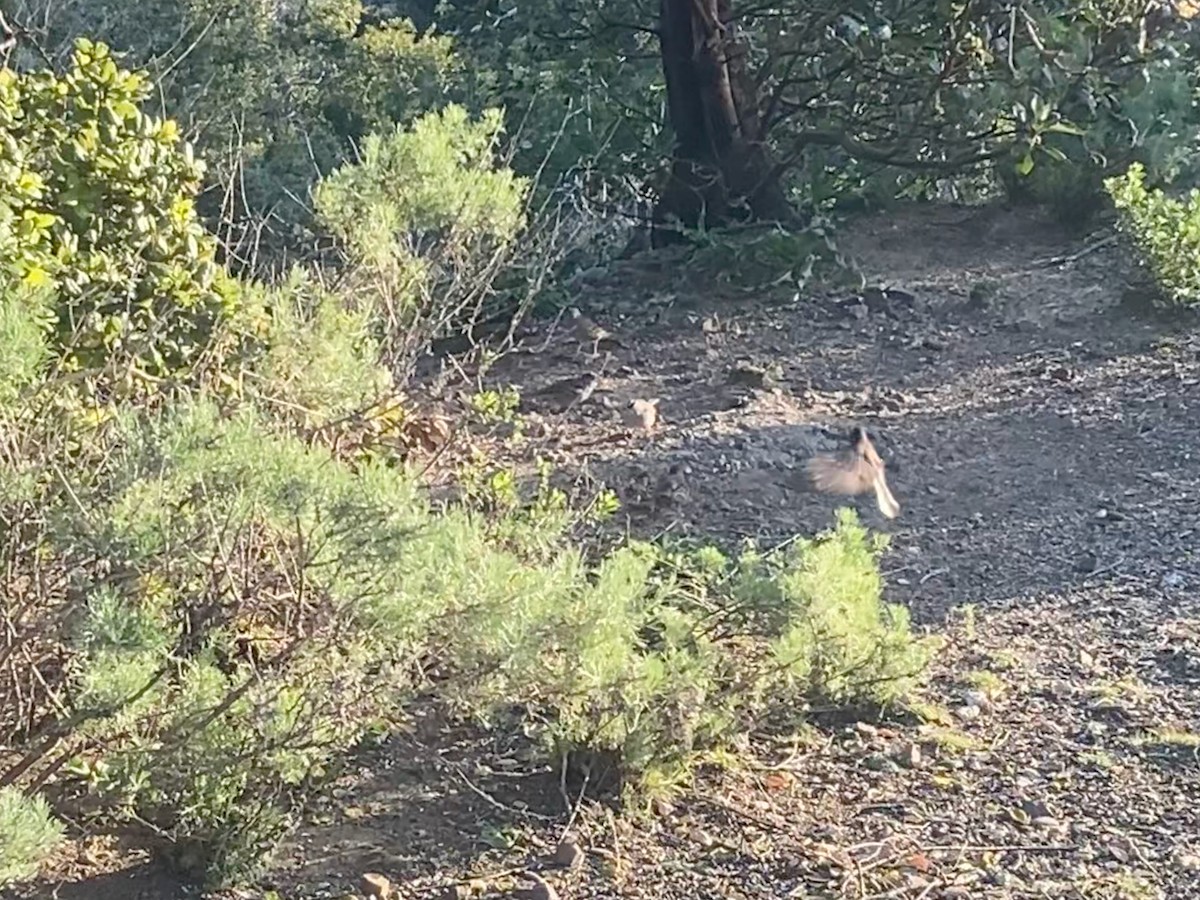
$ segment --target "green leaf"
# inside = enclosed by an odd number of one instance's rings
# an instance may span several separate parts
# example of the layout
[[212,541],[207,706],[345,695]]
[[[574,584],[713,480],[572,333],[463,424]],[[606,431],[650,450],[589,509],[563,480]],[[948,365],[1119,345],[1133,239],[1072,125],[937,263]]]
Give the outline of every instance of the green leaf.
[[1053,133],[1070,135],[1080,137],[1086,137],[1086,132],[1082,129],[1065,121],[1058,121],[1047,126],[1042,130],[1048,133]]

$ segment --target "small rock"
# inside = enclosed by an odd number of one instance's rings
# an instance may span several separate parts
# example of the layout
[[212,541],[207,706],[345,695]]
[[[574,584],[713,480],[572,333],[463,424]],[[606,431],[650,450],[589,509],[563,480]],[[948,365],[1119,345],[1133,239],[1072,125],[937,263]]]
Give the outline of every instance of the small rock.
[[444,888],[440,893],[436,895],[436,900],[463,900],[470,896],[470,890],[468,886],[460,884],[453,884]]
[[916,768],[920,766],[923,757],[921,747],[918,743],[910,742],[902,746],[897,758],[901,765],[908,768]]
[[555,888],[535,873],[526,871],[525,876],[534,882],[533,887],[516,890],[513,896],[529,900],[560,900]]
[[675,806],[667,800],[660,798],[655,798],[653,802],[653,809],[656,815],[662,818],[671,818],[675,813]]
[[1186,583],[1186,579],[1183,573],[1178,571],[1172,571],[1164,574],[1161,579],[1163,587],[1170,589],[1182,587]]
[[1131,860],[1139,856],[1138,849],[1132,840],[1124,836],[1118,836],[1107,842],[1104,848],[1111,857],[1123,865],[1128,865]]
[[1176,858],[1176,863],[1179,868],[1189,872],[1200,872],[1200,855],[1192,853],[1181,853]]
[[1044,802],[1040,801],[1030,800],[1022,803],[1021,808],[1031,819],[1035,820],[1039,818],[1051,817],[1051,813],[1048,806]]
[[716,839],[708,832],[700,827],[691,831],[691,838],[693,842],[706,849],[713,847],[716,843]]
[[393,893],[392,885],[387,877],[378,873],[365,873],[361,876],[359,888],[361,893],[370,898],[376,898],[376,900],[389,900]]
[[579,869],[585,861],[585,854],[579,844],[569,839],[559,844],[554,853],[553,862],[559,867],[571,870]]
[[967,690],[963,696],[966,706],[972,706],[977,707],[982,710],[988,708],[990,701],[986,693],[979,690]]
[[979,718],[981,711],[980,706],[968,704],[959,707],[955,712],[960,719],[967,720],[973,720]]
[[896,771],[900,768],[894,761],[884,754],[876,753],[870,755],[865,758],[864,763],[869,770],[882,772]]

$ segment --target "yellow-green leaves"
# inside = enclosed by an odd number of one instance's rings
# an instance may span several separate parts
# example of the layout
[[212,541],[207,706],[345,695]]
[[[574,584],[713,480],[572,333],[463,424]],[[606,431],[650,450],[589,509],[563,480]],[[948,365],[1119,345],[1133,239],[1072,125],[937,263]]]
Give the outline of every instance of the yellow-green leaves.
[[60,76],[50,72],[0,73],[0,269],[28,286],[55,289],[55,348],[71,369],[104,370],[114,353],[133,353],[132,367],[157,379],[188,375],[197,350],[221,327],[234,283],[214,284],[214,241],[200,225],[193,202],[204,172],[174,122],[155,119],[140,111],[149,89],[143,76],[119,69],[106,46],[85,39],[77,42],[70,69]]
[[1122,176],[1106,179],[1105,186],[1118,212],[1120,227],[1132,240],[1166,301],[1173,304],[1189,306],[1200,303],[1200,192],[1194,190],[1180,199],[1168,196],[1161,190],[1147,188],[1145,167],[1135,162]]

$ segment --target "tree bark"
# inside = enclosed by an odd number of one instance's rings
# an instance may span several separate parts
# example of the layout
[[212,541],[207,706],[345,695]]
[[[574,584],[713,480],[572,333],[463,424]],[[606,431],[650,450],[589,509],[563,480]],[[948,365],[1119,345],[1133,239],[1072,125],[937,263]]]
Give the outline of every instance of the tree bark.
[[679,228],[709,228],[751,220],[795,221],[796,213],[786,199],[771,155],[765,144],[757,91],[747,70],[745,49],[738,39],[729,0],[660,0],[659,39],[668,100],[668,116],[675,138],[671,169],[653,214],[652,244],[657,247],[681,239]]

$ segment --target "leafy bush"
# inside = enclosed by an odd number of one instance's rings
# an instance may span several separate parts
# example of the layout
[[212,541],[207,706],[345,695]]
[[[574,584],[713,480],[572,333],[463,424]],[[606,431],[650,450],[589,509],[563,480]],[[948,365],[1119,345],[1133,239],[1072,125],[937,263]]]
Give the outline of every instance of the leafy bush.
[[525,221],[524,203],[529,181],[496,164],[496,144],[504,124],[499,110],[488,110],[475,122],[461,106],[452,105],[418,119],[409,129],[398,128],[390,134],[367,137],[360,162],[341,167],[320,183],[315,193],[316,210],[323,224],[340,239],[351,264],[355,283],[372,305],[382,331],[384,358],[393,372],[403,376],[430,340],[468,322],[483,306]]
[[676,554],[639,544],[614,551],[589,576],[577,554],[558,555],[543,571],[514,572],[512,562],[486,574],[488,580],[511,585],[502,603],[478,602],[475,614],[458,623],[459,660],[477,675],[465,681],[473,695],[487,697],[497,710],[512,702],[526,704],[545,725],[540,733],[558,752],[581,750],[615,752],[634,793],[646,785],[678,783],[698,755],[726,743],[771,713],[780,721],[795,720],[810,701],[885,704],[898,700],[919,681],[933,649],[932,642],[914,639],[905,609],[883,603],[876,559],[885,542],[870,539],[851,511],[844,510],[834,531],[786,551],[763,555],[750,551],[734,562],[711,548]]
[[263,355],[255,370],[255,394],[271,406],[280,418],[289,419],[302,428],[316,428],[362,409],[388,393],[392,381],[379,364],[379,350],[369,309],[350,309],[312,274],[295,268],[286,282],[271,291],[265,301],[272,312]]
[[0,131],[3,135],[3,156],[0,160],[0,268],[30,287],[51,287],[55,293],[53,308],[54,347],[67,369],[101,370],[117,355],[128,364],[127,372],[153,381],[188,373],[198,366],[223,324],[238,312],[239,290],[214,262],[215,245],[195,216],[194,199],[204,169],[171,121],[147,116],[140,109],[150,90],[143,76],[119,69],[105,46],[79,40],[66,75],[38,72],[17,76],[10,70],[0,71]]
[[1177,306],[1193,306],[1200,303],[1200,190],[1193,189],[1184,199],[1173,199],[1161,190],[1147,188],[1145,168],[1135,163],[1123,176],[1107,179],[1105,185],[1118,212],[1121,228],[1132,240],[1165,300]]
[[283,250],[292,256],[310,221],[309,187],[352,154],[354,146],[369,132],[386,130],[444,102],[449,81],[461,67],[448,36],[418,34],[409,21],[384,15],[378,6],[368,12],[360,0],[323,0],[296,4],[267,0],[90,0],[51,4],[31,17],[49,24],[49,44],[69,44],[81,36],[102,40],[125,55],[131,64],[151,71],[163,106],[158,112],[175,116],[210,165],[206,183],[214,188],[202,200],[204,214],[240,265],[273,262]]
[[[66,480],[35,477],[3,504],[9,543],[34,530],[38,549],[4,590],[19,605],[32,584],[59,584],[55,594],[39,598],[40,632],[18,619],[21,640],[71,622],[70,631],[48,632],[71,659],[48,661],[42,678],[54,695],[38,705],[64,723],[79,748],[67,779],[90,792],[104,817],[149,823],[172,843],[174,862],[216,883],[242,878],[267,859],[306,792],[317,786],[331,761],[384,718],[403,714],[407,697],[427,685],[419,660],[436,660],[436,694],[464,713],[495,722],[523,707],[521,728],[543,739],[549,751],[615,752],[632,793],[680,782],[700,758],[769,715],[795,717],[812,700],[888,702],[916,681],[930,648],[910,635],[904,615],[882,603],[875,558],[881,547],[848,515],[835,531],[791,551],[730,561],[710,549],[677,555],[645,544],[620,548],[590,567],[564,530],[565,499],[543,491],[529,503],[501,503],[489,517],[468,505],[436,512],[428,507],[414,478],[384,461],[338,462],[250,408],[223,414],[208,403],[180,403],[167,412],[123,410],[94,433],[95,461],[87,470],[27,457],[5,458],[4,472],[70,471]],[[41,444],[27,443],[22,453],[44,453]]]
[[12,283],[9,276],[0,275],[0,414],[14,410],[21,395],[41,380],[51,356],[48,335],[52,321],[52,292]]
[[42,860],[56,847],[63,834],[63,827],[53,818],[47,802],[42,797],[27,797],[15,787],[0,787],[0,889],[33,876]]
[[1125,171],[1135,160],[1144,166],[1154,181],[1168,183],[1184,175],[1195,175],[1190,149],[1200,133],[1196,96],[1200,85],[1183,41],[1169,33],[1156,36],[1155,44],[1140,50],[1136,45],[1139,10],[1105,17],[1078,16],[1073,10],[1042,14],[1037,28],[1058,47],[1058,66],[1038,68],[1039,48],[1026,46],[1018,63],[1032,75],[1028,86],[1017,89],[1023,95],[1020,108],[1026,119],[1066,119],[1071,125],[1059,124],[1039,137],[1034,147],[1000,170],[1001,180],[1009,196],[1046,205],[1062,221],[1084,225],[1105,203],[1104,178]]
[[926,664],[932,643],[912,640],[908,610],[904,606],[884,603],[877,557],[887,544],[885,535],[869,536],[850,510],[840,511],[837,529],[821,539],[802,541],[780,558],[768,562],[769,581],[749,589],[749,596],[760,596],[776,587],[787,621],[772,642],[772,653],[790,687],[839,703],[867,701],[887,705],[909,692]]
[[353,742],[403,685],[380,672],[394,652],[401,659],[420,631],[420,620],[434,612],[426,602],[380,628],[366,627],[381,596],[401,593],[410,531],[427,520],[412,484],[399,473],[373,466],[357,475],[297,440],[272,435],[249,410],[224,419],[209,405],[182,405],[167,415],[118,414],[110,431],[107,469],[72,482],[68,490],[97,515],[94,522],[64,515],[48,538],[50,549],[67,565],[103,558],[86,584],[81,628],[72,642],[77,663],[70,703],[83,722],[77,730],[102,750],[81,755],[74,768],[111,812],[154,824],[177,844],[177,861],[217,882],[257,866],[288,824],[291,794],[320,773],[332,754]]

